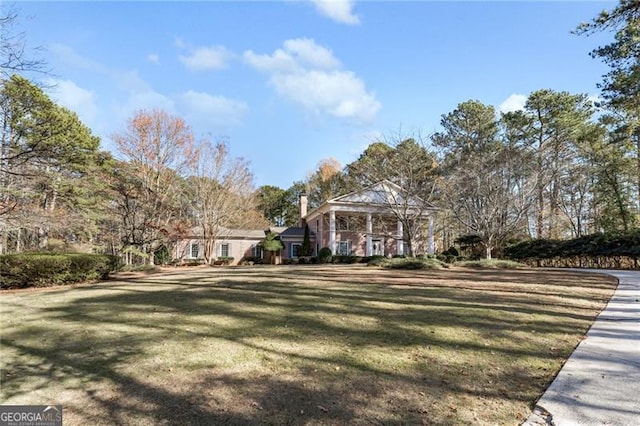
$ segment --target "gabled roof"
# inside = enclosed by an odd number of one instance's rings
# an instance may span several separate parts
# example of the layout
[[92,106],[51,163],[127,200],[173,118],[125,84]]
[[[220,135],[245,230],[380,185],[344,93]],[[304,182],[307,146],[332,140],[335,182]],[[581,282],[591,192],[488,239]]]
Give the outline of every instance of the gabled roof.
[[401,204],[406,204],[410,206],[422,206],[424,202],[416,197],[411,197],[406,201],[404,197],[402,188],[398,185],[388,180],[384,180],[363,189],[341,196],[340,196],[327,201],[331,203],[357,203],[378,205]]
[[326,201],[308,214],[307,217],[313,215],[313,213],[324,208],[329,205],[348,205],[355,206],[359,205],[387,209],[391,206],[395,205],[400,206],[414,207],[421,210],[434,210],[437,208],[430,203],[426,203],[421,199],[417,197],[404,197],[402,187],[388,180],[384,180],[370,186]]

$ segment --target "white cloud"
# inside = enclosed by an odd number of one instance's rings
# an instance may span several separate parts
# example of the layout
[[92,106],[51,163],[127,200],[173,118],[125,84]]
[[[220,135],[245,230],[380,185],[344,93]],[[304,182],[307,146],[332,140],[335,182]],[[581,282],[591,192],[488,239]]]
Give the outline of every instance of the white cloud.
[[325,47],[316,44],[314,40],[306,38],[300,39],[292,39],[284,41],[284,47],[285,51],[294,56],[301,62],[313,67],[330,69],[339,67],[341,66],[340,61],[335,58],[332,51]]
[[94,93],[88,90],[82,88],[70,80],[48,79],[47,85],[51,86],[50,93],[52,99],[59,104],[76,113],[82,122],[87,126],[91,126],[96,118],[98,110]]
[[147,60],[155,64],[159,64],[160,60],[160,59],[159,55],[152,53],[147,55]]
[[499,109],[502,113],[512,112],[524,109],[527,100],[527,96],[519,94],[512,94],[504,101],[500,104]]
[[334,70],[329,72],[314,70],[305,70],[300,72],[274,75],[271,82],[279,93],[315,112],[324,112],[339,118],[354,118],[362,122],[370,122],[375,116],[380,107],[374,96],[366,92],[365,83],[351,72]]
[[296,60],[288,53],[278,48],[272,55],[264,54],[266,55],[255,54],[252,50],[245,51],[243,56],[246,63],[254,68],[262,71],[281,72],[293,71],[298,67]]
[[217,70],[226,68],[228,60],[230,59],[232,55],[227,49],[222,46],[214,46],[212,47],[201,47],[193,49],[190,49],[189,55],[179,55],[180,61],[189,69],[193,71],[202,71]]
[[354,25],[361,23],[358,16],[353,13],[354,0],[312,0],[313,3],[317,11],[321,14],[339,23]]
[[363,81],[353,72],[341,69],[341,63],[333,54],[331,50],[316,44],[312,39],[292,39],[284,42],[283,48],[275,50],[272,55],[260,55],[250,51],[243,53],[246,63],[258,70],[270,73],[270,83],[280,95],[316,114],[323,113],[339,118],[363,123],[372,121],[381,107],[374,94],[368,92]]
[[241,123],[248,110],[246,103],[221,96],[190,90],[178,97],[178,101],[181,108],[185,113],[190,122],[194,122],[198,127],[209,128],[227,128],[238,125]]
[[306,67],[312,68],[333,69],[341,66],[340,61],[335,58],[331,50],[317,44],[312,39],[302,38],[286,40],[282,49],[278,49],[271,55],[266,54],[262,55],[256,54],[251,50],[244,52],[244,58],[247,63],[253,67],[262,71],[283,72],[291,72],[302,69]]

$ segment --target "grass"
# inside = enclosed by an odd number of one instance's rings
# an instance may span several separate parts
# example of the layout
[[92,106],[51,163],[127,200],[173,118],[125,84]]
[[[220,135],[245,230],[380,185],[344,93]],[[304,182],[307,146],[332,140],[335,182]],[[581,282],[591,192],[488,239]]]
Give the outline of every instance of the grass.
[[1,404],[63,404],[65,425],[245,424],[520,424],[614,291],[615,281],[609,277],[568,272],[520,269],[507,271],[458,269],[425,271],[404,271],[334,265],[316,266],[197,268],[72,288],[3,292],[1,301]]

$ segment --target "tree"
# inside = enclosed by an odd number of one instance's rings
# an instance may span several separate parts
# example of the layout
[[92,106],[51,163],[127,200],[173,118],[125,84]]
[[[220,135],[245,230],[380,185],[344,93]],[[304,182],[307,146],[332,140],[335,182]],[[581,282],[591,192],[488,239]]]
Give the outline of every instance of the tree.
[[404,137],[399,134],[371,144],[357,160],[346,167],[347,173],[346,179],[348,190],[353,191],[366,188],[385,181],[394,185],[384,185],[389,189],[385,207],[392,216],[403,225],[403,238],[407,243],[409,256],[415,256],[417,247],[416,243],[424,233],[425,227],[430,226],[425,220],[432,220],[435,209],[433,203],[437,195],[439,179],[438,166],[435,155],[419,137]]
[[262,244],[264,249],[272,254],[270,256],[271,260],[272,265],[273,264],[277,263],[276,259],[282,249],[284,249],[284,246],[282,242],[276,234],[272,232],[266,233],[266,235],[264,240]]
[[241,158],[232,158],[229,154],[228,146],[223,143],[214,144],[204,139],[198,148],[197,160],[194,164],[193,176],[188,180],[193,192],[196,221],[201,228],[204,242],[204,258],[206,263],[210,263],[215,257],[215,241],[226,234],[228,225],[238,228],[245,227],[253,216],[249,213],[255,211],[255,192],[253,182],[254,178],[245,160]]
[[320,161],[315,172],[309,176],[306,183],[309,205],[312,208],[316,208],[325,201],[346,193],[344,178],[341,165],[335,158],[329,158]]
[[593,106],[586,95],[573,95],[566,92],[557,92],[550,90],[539,90],[530,94],[523,110],[503,115],[502,122],[506,136],[516,143],[522,144],[530,152],[535,179],[535,202],[533,206],[533,218],[535,237],[558,238],[562,236],[563,228],[561,221],[564,216],[563,208],[562,179],[576,174],[571,169],[575,165],[579,146],[585,138],[595,135],[593,129],[595,125],[590,121],[593,114]]
[[74,113],[53,103],[41,89],[22,77],[15,75],[3,81],[0,90],[0,231],[5,239],[8,232],[17,232],[22,235],[38,234],[31,237],[36,247],[45,248],[48,243],[49,234],[53,232],[60,236],[72,233],[77,240],[83,228],[87,227],[88,212],[97,201],[89,187],[90,182],[96,185],[94,169],[104,157],[98,150],[99,141]]
[[123,240],[124,246],[133,245],[149,255],[150,263],[153,264],[153,254],[160,245],[166,242],[168,233],[172,223],[178,214],[184,173],[192,166],[196,158],[193,136],[189,127],[183,119],[161,110],[140,110],[128,121],[126,130],[116,133],[112,137],[118,148],[120,154],[130,165],[126,171],[128,175],[122,175],[132,190],[127,197],[136,202],[128,205],[136,210],[127,214],[144,219],[131,224],[145,229],[138,229],[135,234],[139,235],[142,239]]
[[303,241],[299,250],[299,256],[311,256],[313,253],[313,249],[311,245],[310,238],[310,232],[308,224],[305,224],[303,239]]
[[525,150],[516,144],[509,143],[500,137],[500,127],[493,107],[485,105],[477,101],[468,101],[458,105],[454,111],[442,116],[441,124],[445,131],[433,135],[433,142],[442,149],[444,173],[446,177],[442,191],[444,201],[451,210],[455,219],[466,228],[468,234],[474,234],[478,236],[485,248],[486,257],[490,260],[493,251],[526,225],[526,214],[531,198],[532,186],[528,183],[526,165],[530,163]]
[[264,185],[259,188],[257,192],[258,202],[258,209],[271,224],[277,226],[295,226],[298,222],[298,211],[297,204],[290,201],[296,197],[290,197],[288,191],[278,187],[269,185]]
[[621,0],[618,5],[611,12],[604,10],[589,23],[583,23],[577,27],[576,33],[580,34],[589,35],[602,31],[615,31],[614,41],[604,46],[600,46],[591,52],[592,57],[602,59],[611,70],[603,76],[603,81],[599,85],[604,106],[619,118],[616,133],[623,136],[633,148],[635,160],[635,172],[636,202],[640,204],[640,3],[636,0]]

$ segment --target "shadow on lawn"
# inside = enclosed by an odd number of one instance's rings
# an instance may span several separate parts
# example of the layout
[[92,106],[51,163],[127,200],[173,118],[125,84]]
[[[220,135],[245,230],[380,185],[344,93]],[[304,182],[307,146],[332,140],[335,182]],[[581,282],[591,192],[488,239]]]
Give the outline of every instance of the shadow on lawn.
[[[552,378],[553,372],[533,372],[518,366],[514,360],[525,357],[559,363],[567,354],[542,345],[528,345],[513,336],[514,331],[542,335],[576,334],[576,329],[586,330],[594,315],[574,313],[562,308],[553,308],[540,294],[522,295],[523,300],[514,300],[513,290],[488,294],[471,292],[466,288],[408,285],[401,288],[371,283],[371,275],[350,274],[348,279],[321,273],[321,269],[293,269],[285,281],[281,271],[264,269],[219,270],[211,284],[211,273],[197,273],[190,277],[166,276],[128,280],[127,285],[110,283],[83,290],[87,294],[66,304],[41,308],[49,324],[37,324],[3,333],[3,343],[19,355],[7,364],[3,384],[6,398],[25,391],[21,385],[22,377],[37,377],[38,387],[45,387],[48,380],[76,377],[78,390],[84,390],[110,423],[128,424],[132,418],[151,423],[190,424],[299,424],[308,422],[333,423],[418,423],[426,418],[432,423],[459,422],[470,419],[457,418],[454,409],[446,415],[429,407],[452,395],[470,395],[490,399],[518,401],[532,404]],[[143,376],[123,374],[123,367],[145,356],[148,345],[164,340],[188,347],[199,338],[228,341],[254,351],[262,360],[272,356],[273,372],[263,372],[256,377],[220,372],[213,363],[162,384]],[[476,352],[513,361],[494,369],[488,366],[445,363],[436,355],[444,351],[462,354]],[[133,333],[110,340],[87,333],[66,334],[56,331],[56,321],[90,327],[135,328]],[[359,356],[361,350],[404,352],[413,366],[410,374]],[[322,354],[303,349],[323,343],[336,349]],[[450,336],[439,331],[443,325],[463,330],[462,334]],[[59,340],[46,342],[33,337],[58,333]],[[464,330],[477,331],[481,340],[466,338]],[[99,382],[116,388],[113,396],[99,387]],[[103,290],[111,288],[115,294],[92,294],[93,290]],[[271,345],[273,340],[289,344],[287,349]],[[277,361],[287,359],[284,371]],[[297,283],[301,279],[318,281],[314,283]],[[212,362],[217,356],[214,348],[211,352]],[[585,301],[595,298],[585,293]],[[327,286],[334,281],[339,288]],[[174,359],[177,367],[183,360]]]

